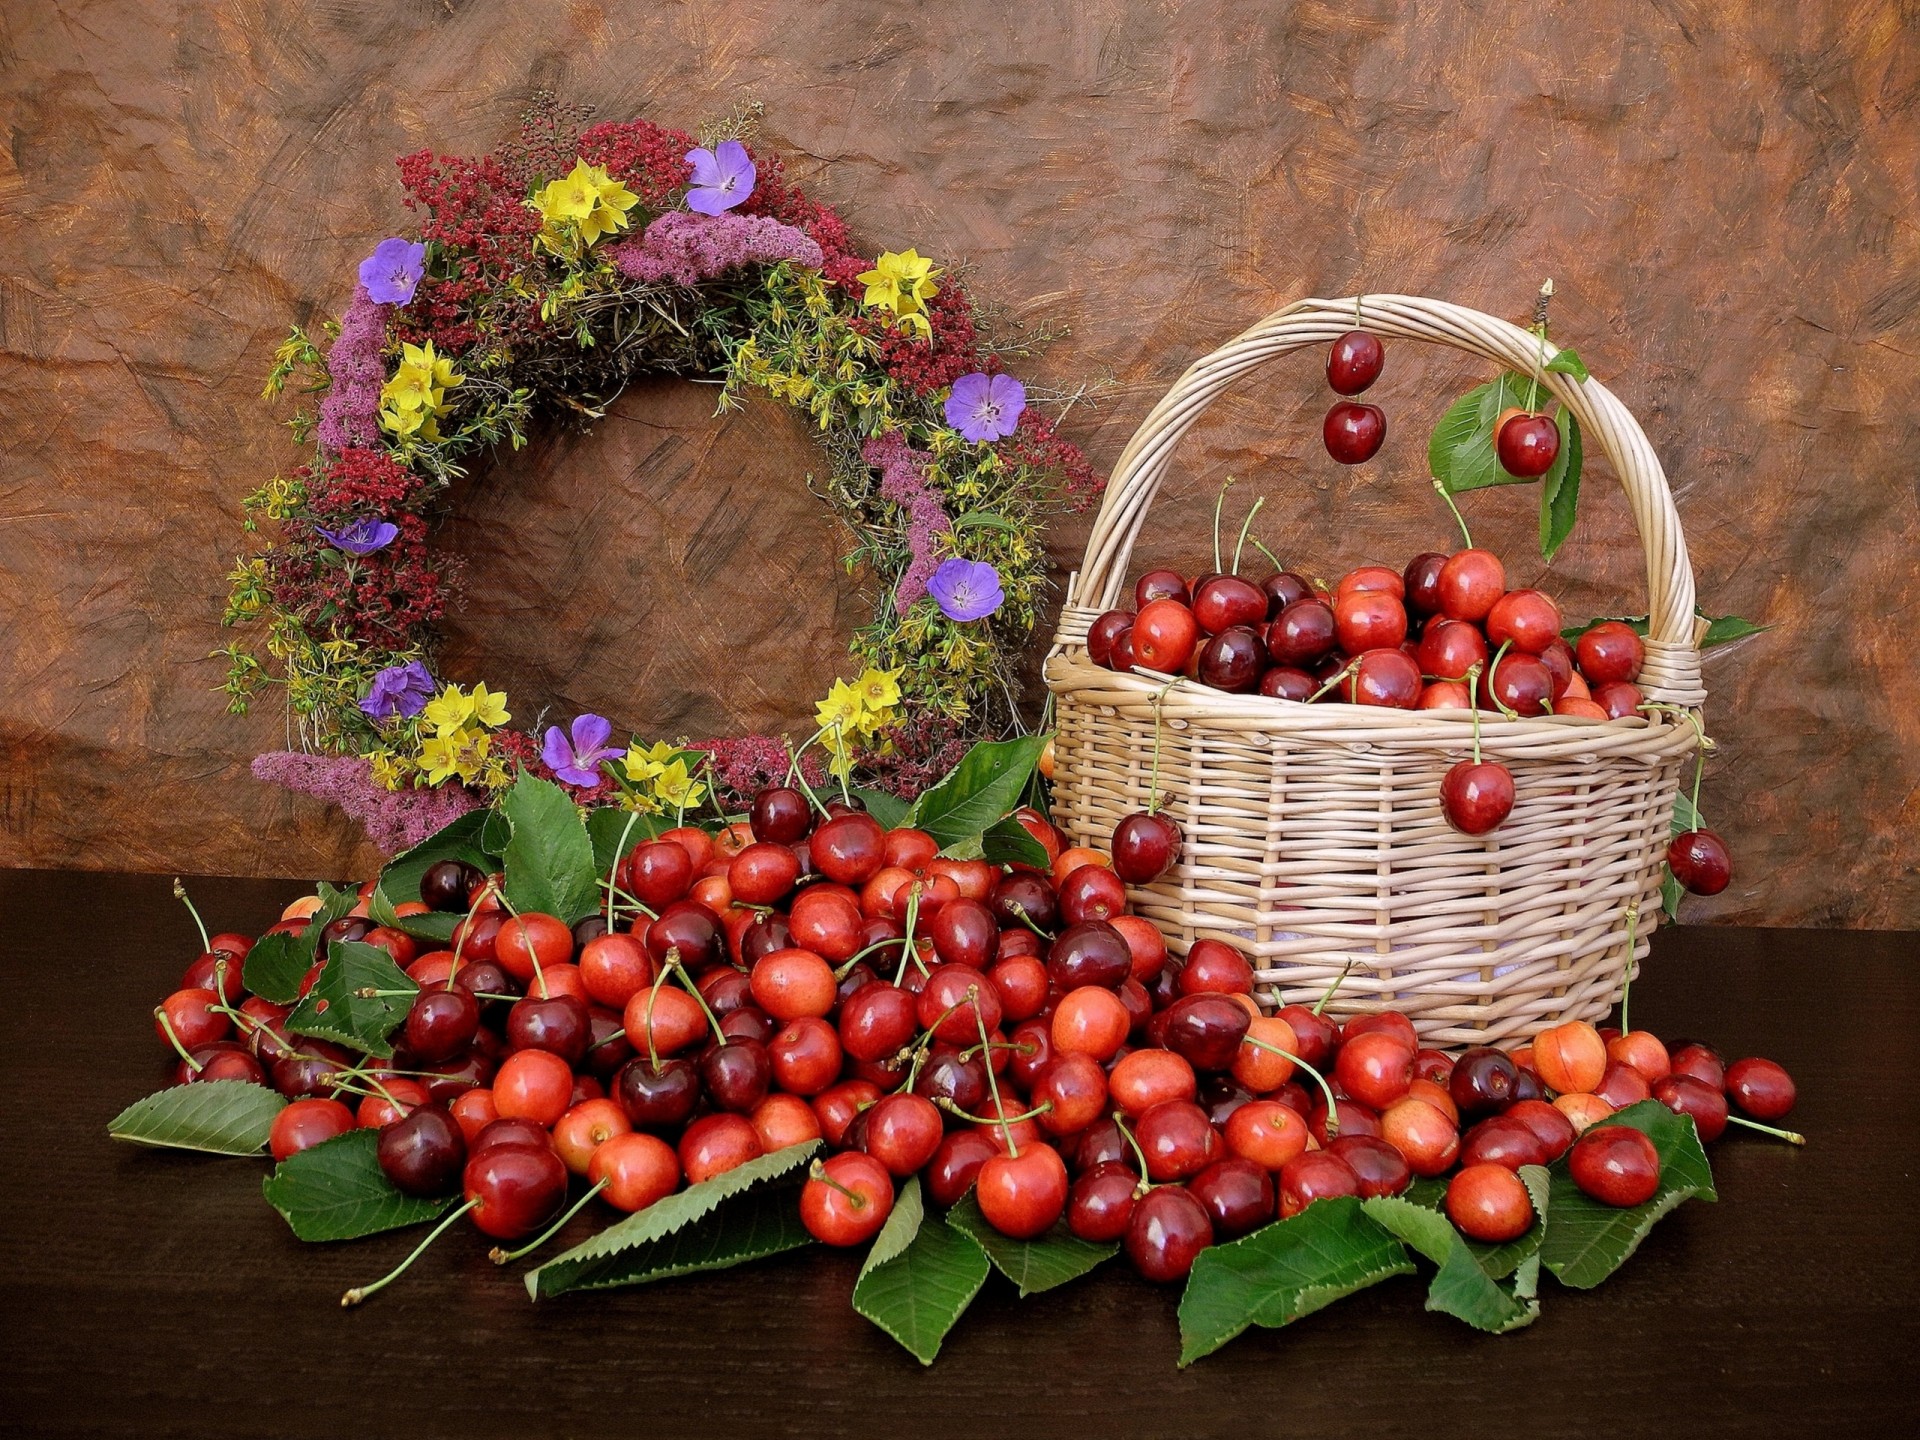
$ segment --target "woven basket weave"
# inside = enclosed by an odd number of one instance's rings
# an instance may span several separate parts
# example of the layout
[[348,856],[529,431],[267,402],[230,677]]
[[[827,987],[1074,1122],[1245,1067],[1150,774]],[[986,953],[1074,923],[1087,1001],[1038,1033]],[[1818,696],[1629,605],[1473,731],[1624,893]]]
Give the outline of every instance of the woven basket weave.
[[[1088,624],[1123,601],[1131,550],[1178,441],[1219,394],[1254,367],[1304,347],[1324,346],[1354,325],[1355,300],[1302,300],[1267,318],[1192,365],[1142,423],[1119,460],[1069,592],[1046,672],[1058,715],[1052,816],[1075,842],[1104,848],[1117,821],[1146,805],[1157,728],[1162,808],[1180,825],[1184,846],[1173,870],[1132,897],[1182,954],[1200,937],[1223,939],[1249,954],[1267,999],[1312,1001],[1351,964],[1329,1011],[1346,1014],[1402,1009],[1432,1046],[1515,1043],[1567,1018],[1599,1019],[1612,1006],[1652,930],[1678,776],[1697,739],[1684,717],[1481,719],[1482,754],[1512,768],[1518,797],[1511,817],[1489,837],[1464,837],[1445,824],[1437,801],[1444,772],[1471,751],[1471,718],[1466,711],[1407,711],[1228,694],[1183,679],[1107,670],[1086,655]],[[1703,704],[1691,568],[1675,508],[1658,461],[1636,421],[1599,382],[1547,373],[1542,379],[1609,459],[1627,494],[1647,558],[1650,623],[1640,687],[1647,698],[1697,710]],[[1438,342],[1530,374],[1541,342],[1519,326],[1454,304],[1408,296],[1364,296],[1365,328],[1384,338]],[[1628,955],[1628,909],[1637,911],[1638,955]]]

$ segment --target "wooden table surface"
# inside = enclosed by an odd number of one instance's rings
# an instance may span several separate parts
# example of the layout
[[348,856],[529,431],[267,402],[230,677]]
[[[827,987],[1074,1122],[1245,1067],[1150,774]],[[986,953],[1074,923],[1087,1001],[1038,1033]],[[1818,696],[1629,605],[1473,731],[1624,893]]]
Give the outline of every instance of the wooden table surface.
[[[0,954],[7,1041],[0,1055],[7,1218],[0,1244],[0,1431],[12,1435],[374,1437],[767,1435],[1066,1436],[1736,1435],[1914,1433],[1920,1326],[1913,1173],[1920,1128],[1920,940],[1908,934],[1690,928],[1660,931],[1634,1006],[1643,1025],[1778,1059],[1797,1075],[1807,1148],[1730,1138],[1711,1151],[1722,1201],[1683,1205],[1599,1291],[1567,1292],[1543,1275],[1544,1315],[1531,1329],[1495,1339],[1421,1308],[1427,1275],[1388,1281],[1281,1331],[1253,1331],[1184,1371],[1177,1369],[1176,1298],[1111,1265],[1081,1283],[1022,1302],[996,1276],[959,1324],[934,1368],[925,1369],[848,1306],[857,1260],[816,1248],[729,1271],[533,1305],[469,1227],[457,1227],[404,1280],[354,1312],[337,1306],[343,1288],[378,1276],[415,1241],[412,1231],[333,1246],[301,1245],[259,1195],[263,1162],[147,1150],[107,1140],[107,1120],[166,1076],[148,1015],[198,948],[164,877],[0,870]],[[190,886],[211,928],[258,931],[298,889],[292,882],[204,880]]]

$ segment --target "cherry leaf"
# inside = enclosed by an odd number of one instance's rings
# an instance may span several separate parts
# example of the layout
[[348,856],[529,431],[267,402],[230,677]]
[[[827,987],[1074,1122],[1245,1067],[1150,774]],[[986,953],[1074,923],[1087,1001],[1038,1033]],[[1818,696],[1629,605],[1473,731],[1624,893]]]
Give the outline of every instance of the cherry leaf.
[[275,1004],[293,1005],[299,998],[299,986],[318,955],[320,942],[326,926],[349,913],[358,902],[358,891],[351,887],[337,889],[323,882],[317,888],[322,903],[299,936],[282,931],[264,936],[250,949],[242,968],[242,983],[248,991]]
[[1439,1267],[1429,1288],[1426,1309],[1452,1315],[1482,1330],[1497,1334],[1526,1326],[1538,1318],[1538,1252],[1544,1236],[1549,1179],[1546,1169],[1528,1165],[1519,1172],[1534,1205],[1536,1220],[1525,1235],[1499,1246],[1469,1240],[1440,1212],[1445,1187],[1397,1197],[1373,1197],[1362,1202],[1366,1212],[1403,1242]]
[[1551,1166],[1546,1231],[1541,1248],[1541,1262],[1566,1286],[1588,1289],[1603,1282],[1634,1252],[1656,1222],[1688,1198],[1717,1199],[1709,1165],[1691,1118],[1673,1113],[1658,1101],[1646,1100],[1618,1111],[1601,1124],[1626,1125],[1648,1134],[1661,1158],[1660,1184],[1650,1201],[1627,1209],[1606,1205],[1586,1195],[1573,1181],[1566,1156]]
[[570,925],[597,910],[600,901],[593,843],[571,798],[557,784],[523,772],[500,804],[512,834],[503,851],[505,897],[516,911],[545,913]]
[[947,776],[920,796],[909,813],[909,823],[930,833],[943,848],[979,836],[1016,807],[1048,739],[1045,735],[1027,735],[1004,741],[985,741],[975,744]]
[[336,942],[329,946],[329,960],[311,989],[286,1018],[286,1028],[294,1033],[335,1041],[367,1054],[385,1058],[394,1053],[389,1036],[404,1021],[418,987],[383,948],[361,942]]
[[229,1155],[256,1155],[265,1148],[274,1118],[284,1106],[285,1100],[273,1091],[247,1081],[201,1081],[167,1088],[130,1105],[108,1124],[109,1137],[146,1145]]
[[393,1186],[377,1163],[379,1131],[362,1128],[339,1135],[288,1157],[263,1182],[263,1193],[301,1241],[318,1242],[352,1239],[437,1219],[456,1203],[457,1196],[422,1198],[408,1196]]
[[925,1365],[931,1365],[945,1337],[984,1284],[991,1267],[986,1254],[970,1236],[944,1223],[927,1223],[918,1177],[907,1179],[860,1272],[852,1297],[855,1310],[890,1335]]
[[1004,1235],[988,1222],[971,1191],[949,1210],[946,1224],[973,1240],[997,1269],[1016,1285],[1021,1298],[1061,1286],[1085,1275],[1118,1252],[1118,1244],[1096,1244],[1075,1238],[1062,1223],[1032,1240],[1020,1240]]

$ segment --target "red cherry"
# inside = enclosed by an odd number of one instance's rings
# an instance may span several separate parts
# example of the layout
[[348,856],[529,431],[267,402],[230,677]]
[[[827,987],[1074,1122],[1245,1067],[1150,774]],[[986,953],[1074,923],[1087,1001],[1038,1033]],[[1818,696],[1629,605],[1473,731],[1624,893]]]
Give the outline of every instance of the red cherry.
[[1504,568],[1498,558],[1488,551],[1476,548],[1460,551],[1449,557],[1442,567],[1437,582],[1440,612],[1454,619],[1482,621],[1506,591]]
[[1288,1162],[1279,1171],[1278,1200],[1281,1217],[1289,1219],[1317,1200],[1359,1194],[1360,1179],[1349,1164],[1339,1156],[1327,1150],[1306,1151]]
[[1593,699],[1608,719],[1619,719],[1637,715],[1644,698],[1637,686],[1628,682],[1610,682],[1597,686],[1593,692]]
[[1336,585],[1334,593],[1335,602],[1355,593],[1382,593],[1399,600],[1404,596],[1405,584],[1402,574],[1383,565],[1362,565],[1345,574]]
[[1273,698],[1280,698],[1298,702],[1308,701],[1320,687],[1320,682],[1306,672],[1297,668],[1274,666],[1262,675],[1258,688],[1260,694]]
[[1384,411],[1377,406],[1342,400],[1330,408],[1323,424],[1323,439],[1329,455],[1340,464],[1357,465],[1371,459],[1380,449],[1386,436],[1387,423]]
[[1644,1204],[1658,1191],[1660,1180],[1660,1159],[1652,1140],[1640,1131],[1624,1125],[1603,1125],[1590,1128],[1575,1142],[1567,1157],[1571,1177],[1583,1192],[1602,1203],[1624,1208]]
[[1419,665],[1400,648],[1372,649],[1359,656],[1352,678],[1342,686],[1343,698],[1354,704],[1412,710],[1417,707],[1423,687]]
[[1509,651],[1494,666],[1486,685],[1487,692],[1504,708],[1522,717],[1546,715],[1552,692],[1552,675],[1543,662],[1531,654]]
[[1514,1240],[1525,1234],[1535,1222],[1531,1196],[1514,1170],[1498,1164],[1466,1164],[1450,1181],[1444,1201],[1449,1218],[1469,1239],[1496,1244]]
[[1715,895],[1726,889],[1731,880],[1731,859],[1726,843],[1711,831],[1696,829],[1672,838],[1667,851],[1667,862],[1677,881],[1690,892],[1705,896]]
[[1115,633],[1111,645],[1107,663],[1109,668],[1122,673],[1130,673],[1134,670],[1137,659],[1133,645],[1133,627],[1129,625]]
[[1797,1089],[1789,1073],[1774,1061],[1758,1058],[1747,1058],[1733,1062],[1726,1070],[1726,1092],[1742,1111],[1756,1119],[1771,1122],[1782,1118],[1791,1111],[1797,1097]]
[[829,1245],[847,1247],[864,1243],[878,1233],[890,1213],[895,1199],[892,1178],[879,1160],[860,1152],[843,1152],[817,1164],[801,1192],[799,1207],[803,1224],[815,1238]]
[[1437,617],[1427,625],[1421,637],[1418,659],[1420,667],[1425,673],[1448,680],[1464,680],[1471,668],[1477,664],[1484,670],[1489,653],[1486,639],[1478,627],[1470,622]]
[[1450,768],[1443,780],[1440,793],[1442,813],[1451,827],[1462,834],[1476,836],[1488,834],[1507,819],[1515,802],[1515,788],[1511,771],[1500,762],[1462,760]]
[[1385,1031],[1371,1031],[1353,1037],[1343,1045],[1335,1059],[1335,1076],[1350,1097],[1376,1110],[1382,1110],[1407,1093],[1413,1077],[1414,1049],[1399,1036]]
[[1309,667],[1333,652],[1336,642],[1336,622],[1333,608],[1319,598],[1297,601],[1288,605],[1268,628],[1265,640],[1268,653],[1275,664],[1297,667]]
[[1089,657],[1097,664],[1104,666],[1110,665],[1112,647],[1115,637],[1129,629],[1135,621],[1135,611],[1121,609],[1104,612],[1089,626],[1087,645]]
[[1209,578],[1193,591],[1192,612],[1203,633],[1215,635],[1236,626],[1262,625],[1267,618],[1268,596],[1260,587],[1237,575],[1216,575]]
[[1139,1179],[1130,1167],[1120,1161],[1103,1161],[1089,1167],[1075,1179],[1070,1191],[1067,1209],[1067,1222],[1070,1232],[1079,1239],[1102,1244],[1121,1240],[1127,1232],[1138,1198]]
[[1326,368],[1328,384],[1337,394],[1351,396],[1364,392],[1380,376],[1384,363],[1384,348],[1380,340],[1369,332],[1356,329],[1339,336],[1330,347]]
[[1017,1239],[1030,1239],[1047,1231],[1058,1221],[1065,1209],[1069,1186],[1068,1172],[1057,1150],[1040,1142],[1023,1146],[1017,1155],[997,1153],[982,1164],[975,1185],[975,1197],[986,1220],[1002,1233]]
[[[1197,644],[1199,629],[1194,612],[1177,600],[1156,600],[1143,607],[1128,634],[1132,657],[1136,664],[1169,674],[1178,674],[1184,670]],[[1119,642],[1116,638],[1114,654],[1118,653]]]
[[1579,637],[1575,650],[1580,668],[1590,684],[1597,686],[1613,682],[1631,682],[1638,678],[1644,659],[1644,644],[1640,636],[1624,623],[1616,621],[1602,621],[1592,626]]
[[1145,885],[1155,882],[1170,869],[1180,850],[1181,834],[1177,825],[1162,813],[1138,812],[1127,816],[1115,827],[1110,845],[1113,862],[1113,873],[1126,884]]
[[1523,413],[1510,418],[1499,428],[1496,440],[1496,453],[1501,467],[1512,475],[1527,478],[1543,475],[1551,468],[1559,453],[1560,441],[1558,428],[1551,415]]
[[1513,649],[1538,656],[1560,639],[1562,620],[1559,608],[1552,599],[1537,590],[1523,589],[1508,592],[1499,599],[1490,610],[1485,622],[1488,642],[1496,647],[1509,642]]
[[1723,1134],[1729,1119],[1728,1099],[1724,1091],[1687,1075],[1670,1074],[1654,1083],[1651,1088],[1652,1097],[1677,1114],[1691,1117],[1701,1142],[1710,1143]]
[[465,1165],[462,1186],[474,1224],[484,1233],[498,1240],[515,1241],[533,1234],[553,1218],[566,1199],[569,1172],[548,1141],[540,1147],[498,1144],[475,1150]]
[[1180,572],[1168,569],[1159,569],[1146,573],[1135,583],[1135,609],[1143,609],[1155,600],[1172,599],[1183,605],[1190,605],[1192,597],[1189,587]]
[[1354,590],[1336,597],[1334,604],[1336,639],[1341,648],[1352,655],[1373,649],[1398,647],[1407,636],[1408,619],[1405,607],[1394,595],[1377,590]]
[[1448,556],[1437,552],[1424,552],[1412,558],[1403,572],[1403,600],[1410,614],[1417,617],[1432,615],[1440,611],[1439,576]]

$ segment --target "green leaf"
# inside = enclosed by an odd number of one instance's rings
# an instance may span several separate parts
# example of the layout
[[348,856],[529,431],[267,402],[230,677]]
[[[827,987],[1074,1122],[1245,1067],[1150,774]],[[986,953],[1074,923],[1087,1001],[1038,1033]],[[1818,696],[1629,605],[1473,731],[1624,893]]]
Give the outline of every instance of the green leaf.
[[[1429,440],[1429,472],[1452,494],[1497,485],[1529,483],[1526,478],[1513,476],[1500,467],[1495,453],[1493,425],[1502,409],[1525,405],[1531,386],[1529,378],[1509,372],[1472,390],[1451,405],[1436,426]],[[1537,395],[1548,394],[1541,386]]]
[[497,805],[483,812],[485,817],[478,838],[479,847],[490,856],[503,856],[506,848],[511,839],[511,825]]
[[1550,561],[1571,533],[1575,523],[1582,468],[1582,438],[1577,418],[1568,410],[1557,408],[1555,417],[1560,436],[1560,449],[1553,464],[1541,478],[1540,543],[1543,556]]
[[932,1364],[944,1338],[983,1286],[990,1268],[987,1256],[970,1237],[943,1223],[926,1224],[918,1178],[908,1179],[861,1269],[853,1294],[853,1308],[895,1339],[924,1364]]
[[146,1145],[230,1155],[256,1155],[266,1146],[273,1120],[286,1103],[281,1096],[263,1086],[241,1081],[226,1080],[177,1085],[134,1102],[108,1124],[109,1137]]
[[983,857],[994,864],[1022,864],[1043,868],[1049,864],[1045,847],[1036,839],[1011,815],[987,828],[980,838]]
[[1368,1214],[1403,1242],[1439,1266],[1429,1289],[1426,1309],[1452,1315],[1486,1332],[1501,1333],[1525,1326],[1538,1318],[1538,1252],[1545,1230],[1544,1218],[1548,1201],[1548,1173],[1540,1167],[1527,1166],[1520,1173],[1534,1203],[1537,1220],[1524,1236],[1500,1246],[1470,1241],[1457,1230],[1438,1208],[1412,1196],[1371,1198],[1362,1203]]
[[1703,651],[1767,630],[1772,626],[1760,625],[1736,616],[1709,617],[1709,625],[1698,647]]
[[587,814],[586,828],[592,846],[593,864],[597,878],[605,879],[617,861],[623,859],[642,843],[656,838],[671,826],[666,818],[609,806],[594,809]]
[[294,1154],[278,1164],[262,1184],[265,1197],[283,1217],[300,1240],[316,1242],[352,1239],[432,1220],[444,1214],[458,1200],[455,1196],[422,1199],[405,1195],[389,1181],[377,1162],[378,1130],[356,1129]]
[[1544,367],[1546,372],[1571,376],[1580,382],[1584,382],[1591,378],[1589,370],[1577,353],[1571,347],[1562,349]]
[[441,829],[395,857],[382,868],[376,894],[384,895],[390,906],[422,900],[420,885],[426,871],[440,861],[450,859],[463,861],[489,872],[496,868],[496,856],[488,854],[482,847],[479,838],[487,817],[486,810],[475,810],[459,816]]
[[523,772],[504,798],[501,807],[512,832],[503,854],[506,898],[516,911],[550,914],[569,926],[597,909],[599,896],[593,844],[571,798],[557,784]]
[[998,1270],[1016,1285],[1021,1298],[1058,1287],[1086,1274],[1118,1252],[1118,1244],[1099,1245],[1073,1237],[1063,1223],[1033,1240],[1019,1240],[1003,1235],[987,1221],[970,1191],[949,1210],[946,1223],[974,1241]]
[[311,952],[303,943],[304,938],[282,931],[267,934],[259,938],[248,952],[242,967],[242,982],[247,990],[275,1004],[293,1004],[298,998],[298,987],[312,963]]
[[1294,1217],[1271,1224],[1242,1239],[1203,1250],[1195,1262],[1179,1306],[1183,1366],[1214,1351],[1253,1324],[1270,1328],[1286,1325],[1356,1291],[1414,1268],[1399,1240],[1366,1213],[1357,1197],[1341,1197],[1318,1201]]
[[[361,942],[336,942],[329,947],[329,960],[308,995],[288,1015],[285,1026],[292,1032],[339,1042],[367,1054],[385,1058],[393,1054],[389,1036],[405,1018],[418,987],[382,948]],[[404,993],[364,996],[357,992],[368,989]]]
[[[720,1268],[808,1242],[791,1193],[804,1180],[804,1167],[820,1144],[816,1141],[783,1148],[669,1196],[618,1221],[590,1239],[526,1274],[525,1283],[534,1299],[549,1298],[572,1290],[638,1283],[696,1269]],[[736,1215],[717,1214],[726,1201],[784,1176],[791,1179]],[[711,1216],[716,1221],[693,1234],[679,1234]]]
[[416,939],[441,944],[450,943],[454,931],[462,917],[454,913],[430,911],[401,916],[384,890],[377,886],[368,902],[368,915],[377,925],[395,929]]
[[850,791],[865,804],[868,814],[886,829],[896,829],[906,823],[910,808],[909,803],[885,791],[855,785]]
[[983,511],[969,511],[957,517],[951,522],[955,531],[970,528],[989,528],[1017,534],[1018,527],[1011,521],[1005,517],[996,513]]
[[1048,738],[1043,735],[1030,735],[1003,741],[983,741],[973,746],[955,769],[916,801],[909,815],[910,823],[928,832],[943,846],[980,835],[1015,808]]
[[1717,1200],[1709,1165],[1690,1117],[1673,1113],[1657,1101],[1647,1099],[1609,1116],[1602,1124],[1627,1125],[1645,1132],[1653,1141],[1661,1159],[1660,1186],[1651,1199],[1638,1207],[1618,1208],[1600,1203],[1583,1193],[1572,1180],[1565,1156],[1552,1166],[1545,1238],[1541,1248],[1541,1262],[1564,1284],[1574,1288],[1590,1288],[1603,1282],[1633,1253],[1656,1221],[1690,1197]]

